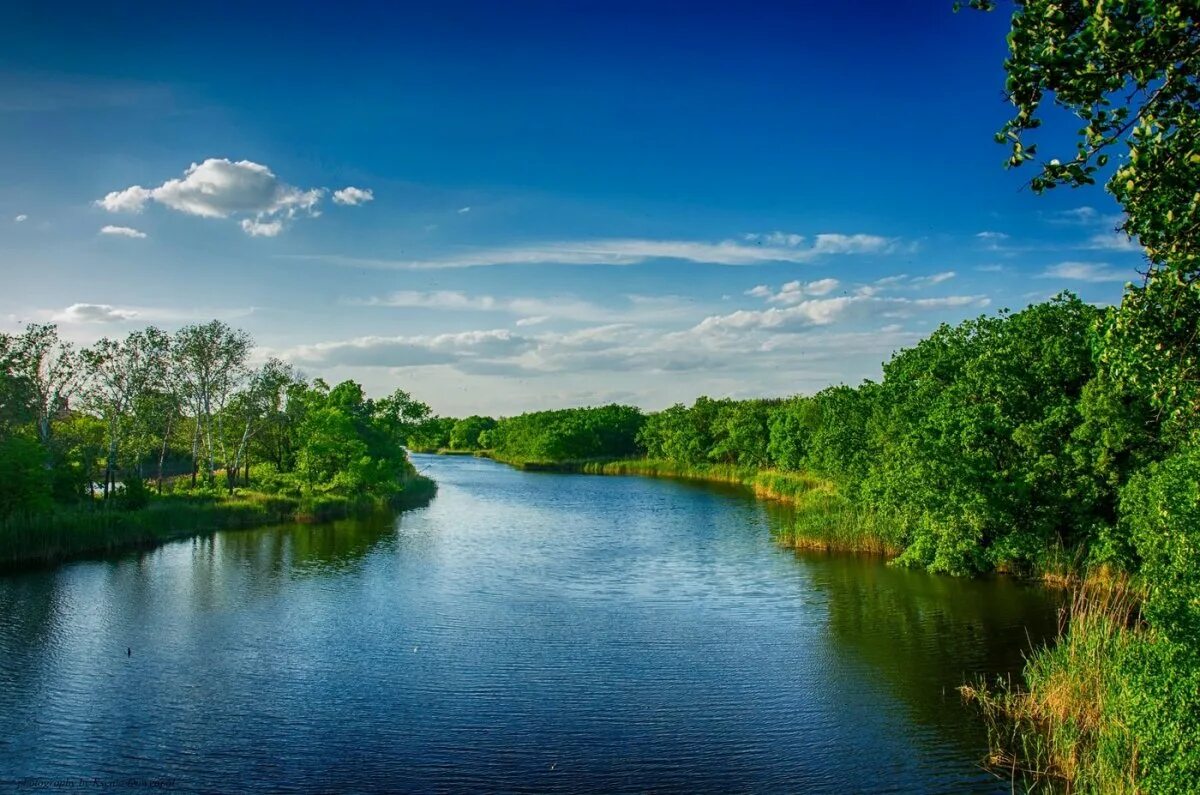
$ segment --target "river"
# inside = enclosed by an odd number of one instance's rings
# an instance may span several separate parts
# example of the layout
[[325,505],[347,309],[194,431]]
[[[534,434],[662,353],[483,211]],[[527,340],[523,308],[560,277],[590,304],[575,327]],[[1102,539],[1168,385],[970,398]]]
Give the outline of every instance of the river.
[[653,479],[525,473],[473,457],[414,456],[415,463],[441,485],[431,505],[402,515],[224,533],[143,551],[0,578],[0,781],[98,779],[129,788],[144,780],[181,792],[314,791],[1008,792],[1010,787],[979,768],[987,738],[954,689],[976,675],[1017,673],[1025,649],[1054,631],[1056,606],[1052,594],[1007,580],[962,580],[887,567],[877,558],[796,552],[777,545],[772,534],[787,513],[736,490]]

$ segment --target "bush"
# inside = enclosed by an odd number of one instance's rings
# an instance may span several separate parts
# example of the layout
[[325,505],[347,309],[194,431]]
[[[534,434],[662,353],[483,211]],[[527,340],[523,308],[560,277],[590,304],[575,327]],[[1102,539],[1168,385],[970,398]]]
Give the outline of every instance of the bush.
[[134,473],[130,473],[124,479],[122,485],[115,495],[117,506],[124,510],[139,510],[149,504],[151,496],[143,480]]
[[51,505],[51,473],[46,467],[45,452],[35,440],[21,436],[11,436],[0,440],[0,518],[20,513],[38,513],[49,509]]
[[1153,626],[1173,641],[1190,643],[1196,653],[1200,653],[1200,537],[1200,449],[1190,448],[1158,463],[1150,465],[1133,477],[1121,493],[1122,526],[1141,561],[1141,572],[1146,590],[1145,615]]

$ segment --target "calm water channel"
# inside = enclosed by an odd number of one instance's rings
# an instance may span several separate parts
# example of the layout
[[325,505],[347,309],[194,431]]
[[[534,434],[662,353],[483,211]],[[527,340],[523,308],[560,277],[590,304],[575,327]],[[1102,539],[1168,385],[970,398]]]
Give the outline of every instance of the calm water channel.
[[431,506],[401,516],[226,533],[137,553],[0,578],[0,791],[17,779],[169,779],[174,792],[319,791],[1009,792],[1009,786],[979,769],[986,738],[953,689],[974,674],[1018,672],[1023,652],[1055,627],[1055,605],[1050,594],[1006,580],[966,581],[889,568],[875,558],[797,553],[777,546],[771,534],[785,514],[736,491],[652,479],[523,473],[473,457],[413,457],[441,486]]

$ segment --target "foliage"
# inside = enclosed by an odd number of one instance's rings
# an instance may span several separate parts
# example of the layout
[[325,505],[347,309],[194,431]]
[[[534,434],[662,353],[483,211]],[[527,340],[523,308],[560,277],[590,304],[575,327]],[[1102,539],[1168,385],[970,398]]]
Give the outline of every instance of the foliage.
[[[414,426],[407,435],[406,441],[409,448],[417,452],[433,452],[450,447],[450,435],[457,421],[453,418],[441,417],[428,417]],[[490,442],[480,441],[486,448],[491,446]]]
[[1133,547],[1141,561],[1140,570],[1146,584],[1145,613],[1150,622],[1169,639],[1191,644],[1192,652],[1200,663],[1200,447],[1181,451],[1161,462],[1150,465],[1133,477],[1121,492],[1121,519]]
[[1078,467],[1069,443],[1081,421],[1078,400],[1094,372],[1088,333],[1098,319],[1098,311],[1073,297],[1062,297],[1018,312],[942,327],[912,349],[901,352],[885,366],[872,428],[872,449],[879,451],[864,481],[863,493],[874,506],[906,515],[910,544],[904,559],[938,571],[960,573],[1008,567],[1032,568],[1047,549],[1079,546],[1094,525],[1097,508],[1086,501],[1089,473]]
[[[1178,0],[1021,0],[1011,20],[1006,92],[1016,112],[995,137],[1011,147],[1010,166],[1018,166],[1037,158],[1037,143],[1027,143],[1028,134],[1040,127],[1046,98],[1081,122],[1074,154],[1042,160],[1030,186],[1036,191],[1091,184],[1107,172],[1107,189],[1125,209],[1124,232],[1139,239],[1152,261],[1188,275],[1200,270],[1200,97],[1200,5]],[[1114,148],[1125,147],[1124,163],[1110,165]],[[975,6],[992,7],[993,2],[974,2]]]
[[[21,543],[52,557],[55,550],[92,549],[92,542],[65,540],[58,528],[133,528],[132,535],[119,533],[103,543],[157,536],[138,520],[102,517],[154,511],[160,498],[236,499],[236,488],[249,486],[251,459],[268,463],[265,488],[318,516],[345,500],[387,501],[409,496],[412,484],[420,484],[403,448],[404,438],[429,417],[429,409],[401,389],[377,401],[366,397],[360,386],[350,380],[331,388],[319,380],[309,384],[288,364],[272,358],[253,371],[245,364],[252,344],[246,333],[217,322],[184,327],[172,336],[152,327],[116,340],[104,338],[79,352],[59,339],[55,327],[30,325],[22,335],[0,335],[0,516],[8,528],[6,560],[27,557]],[[147,468],[156,473],[154,495],[144,479]],[[191,482],[177,477],[185,466]],[[168,461],[176,467],[174,474],[165,472]],[[216,482],[223,470],[224,489]]]
[[607,406],[535,412],[502,419],[487,434],[487,442],[494,455],[502,460],[525,463],[558,462],[576,460],[628,457],[640,451],[636,440],[646,418],[637,408],[612,404]]
[[49,509],[51,497],[50,473],[44,465],[44,453],[40,445],[32,438],[20,435],[5,435],[0,438],[0,518],[23,513],[36,513]]
[[492,417],[473,415],[456,421],[450,431],[447,445],[451,450],[469,451],[485,449],[481,439],[490,437],[485,436],[490,431],[496,427],[497,423]]

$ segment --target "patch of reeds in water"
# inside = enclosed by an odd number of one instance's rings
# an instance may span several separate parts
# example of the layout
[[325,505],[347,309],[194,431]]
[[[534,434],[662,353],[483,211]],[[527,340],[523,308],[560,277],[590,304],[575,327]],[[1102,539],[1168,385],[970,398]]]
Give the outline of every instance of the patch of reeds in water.
[[1077,585],[1069,605],[1061,611],[1058,640],[1031,653],[1025,668],[1025,686],[1006,680],[962,686],[959,691],[966,701],[978,705],[988,727],[990,750],[985,766],[1033,791],[1116,793],[1139,793],[1136,744],[1122,716],[1119,661],[1128,644],[1140,642],[1142,631],[1138,596],[1126,577],[1106,576],[1090,578]]

